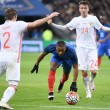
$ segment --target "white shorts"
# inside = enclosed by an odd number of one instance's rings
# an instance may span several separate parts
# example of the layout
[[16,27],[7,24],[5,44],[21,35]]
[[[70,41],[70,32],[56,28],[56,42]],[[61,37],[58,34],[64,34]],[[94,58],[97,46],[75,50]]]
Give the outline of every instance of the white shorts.
[[4,74],[6,71],[6,80],[9,81],[18,81],[16,82],[20,81],[20,63],[17,63],[17,54],[13,53],[0,52],[0,76]]
[[90,49],[81,47],[77,47],[76,49],[77,53],[79,68],[79,70],[98,70],[98,60],[97,49]]

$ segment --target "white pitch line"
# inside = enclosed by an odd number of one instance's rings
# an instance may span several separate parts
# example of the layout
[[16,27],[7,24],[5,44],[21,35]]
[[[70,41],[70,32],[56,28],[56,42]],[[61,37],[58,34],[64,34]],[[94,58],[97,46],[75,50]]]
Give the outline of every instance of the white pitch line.
[[110,106],[109,108],[97,108],[99,107],[96,108],[92,107],[94,108],[90,107],[84,107],[80,106],[78,107],[72,106],[74,107],[64,106],[41,106],[39,107],[46,108],[67,108],[74,109],[72,108],[83,109],[85,108],[86,109],[99,110],[110,110]]
[[[94,108],[90,107],[88,107],[78,106],[80,107],[76,106],[39,106],[42,108],[59,108],[66,109],[64,108],[71,109],[75,108],[78,109],[83,109],[96,110],[110,110],[110,107],[106,108],[97,108],[99,107],[96,108],[92,107]],[[39,107],[36,105],[18,105],[14,104],[11,106],[18,106],[21,107],[19,106],[24,107]]]

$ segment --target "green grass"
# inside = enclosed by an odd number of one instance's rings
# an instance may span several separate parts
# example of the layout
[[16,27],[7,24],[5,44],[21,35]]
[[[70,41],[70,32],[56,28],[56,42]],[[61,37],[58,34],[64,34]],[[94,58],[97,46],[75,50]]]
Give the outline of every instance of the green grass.
[[[59,84],[59,80],[62,74],[62,67],[58,68],[56,76],[55,84],[54,89],[54,93],[55,99],[54,101],[50,101],[47,99],[48,93],[48,87],[47,83],[49,68],[49,64],[50,66],[49,60],[51,55],[48,55],[48,56],[44,58],[44,60],[40,63],[39,72],[38,74],[35,73],[31,74],[30,72],[32,68],[39,53],[22,53],[21,62],[21,80],[19,84],[18,89],[15,95],[9,102],[11,105],[11,106],[15,108],[15,110],[110,110],[110,86],[109,88],[110,82],[110,66],[109,68],[110,62],[105,55],[103,58],[102,64],[99,71],[97,76],[95,80],[96,88],[96,92],[95,90],[92,94],[92,98],[90,99],[86,99],[85,97],[86,95],[84,87],[82,81],[81,77],[81,73],[79,73],[78,82],[78,93],[80,97],[79,102],[75,105],[68,105],[65,100],[65,95],[69,90],[70,85],[72,80],[72,70],[71,72],[69,80],[66,82],[64,87],[61,93],[56,93],[56,89],[58,84]],[[5,80],[5,74],[4,76],[0,78],[0,97],[2,97],[3,92],[6,88],[7,87],[7,83]]]

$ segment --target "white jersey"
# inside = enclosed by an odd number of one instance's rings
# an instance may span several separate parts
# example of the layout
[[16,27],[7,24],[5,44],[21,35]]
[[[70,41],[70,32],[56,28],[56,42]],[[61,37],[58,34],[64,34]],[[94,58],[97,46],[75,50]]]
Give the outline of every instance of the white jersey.
[[[22,33],[27,29],[28,25],[29,24],[23,21],[9,21],[9,20],[4,23],[5,24],[0,25],[0,39],[1,43],[0,58],[0,76],[4,74],[6,71],[6,80],[10,82],[8,83],[11,84],[17,85],[19,83],[15,83],[19,81],[20,81],[20,51],[22,43]],[[15,81],[13,82],[9,83],[11,82],[9,81]]]
[[16,57],[20,57],[20,51],[22,43],[22,33],[27,29],[28,23],[27,23],[23,21],[13,21],[7,20],[4,24],[0,25],[0,34],[1,48],[1,52],[13,52],[17,54],[18,56]]
[[89,14],[86,18],[82,18],[81,16],[73,18],[68,24],[65,25],[71,30],[76,29],[77,38],[76,39],[76,43],[77,47],[82,47],[86,48],[95,49],[97,48],[96,41],[96,30],[94,29],[99,29],[103,26],[99,21],[96,16],[90,15]]

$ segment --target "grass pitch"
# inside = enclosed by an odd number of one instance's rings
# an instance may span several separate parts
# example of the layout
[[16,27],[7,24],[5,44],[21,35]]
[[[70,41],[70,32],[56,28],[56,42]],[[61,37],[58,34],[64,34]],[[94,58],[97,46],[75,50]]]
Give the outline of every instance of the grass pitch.
[[[85,90],[82,81],[81,74],[79,71],[78,83],[77,81],[78,89],[78,93],[80,98],[78,103],[75,105],[68,105],[65,100],[65,95],[69,90],[70,85],[72,80],[73,74],[72,75],[73,71],[72,69],[69,80],[65,83],[64,87],[61,93],[56,93],[56,89],[59,83],[60,78],[62,74],[62,67],[58,68],[57,72],[56,77],[54,88],[54,94],[55,98],[54,101],[50,101],[47,99],[48,95],[48,85],[47,81],[50,63],[49,64],[50,57],[51,55],[46,56],[42,62],[40,64],[39,69],[39,73],[37,74],[35,73],[31,74],[31,72],[30,72],[34,64],[37,57],[40,53],[22,53],[21,60],[21,80],[19,84],[18,89],[15,95],[9,102],[14,109],[17,110],[110,110],[110,86],[109,88],[110,82],[110,60],[105,56],[104,55],[103,60],[99,71],[97,76],[95,80],[96,90],[97,91],[92,92],[92,97],[91,99],[87,99],[85,98],[86,96]],[[0,99],[2,96],[3,92],[7,87],[7,83],[5,80],[5,74],[4,76],[0,78]]]

